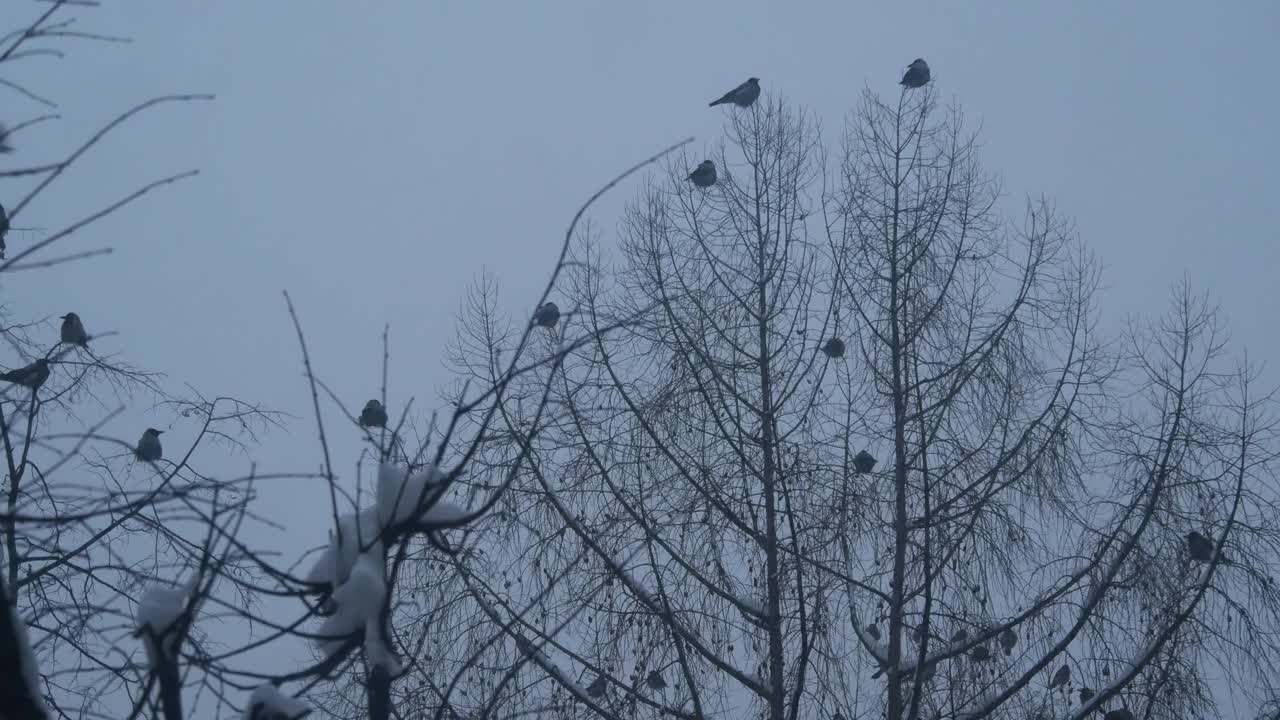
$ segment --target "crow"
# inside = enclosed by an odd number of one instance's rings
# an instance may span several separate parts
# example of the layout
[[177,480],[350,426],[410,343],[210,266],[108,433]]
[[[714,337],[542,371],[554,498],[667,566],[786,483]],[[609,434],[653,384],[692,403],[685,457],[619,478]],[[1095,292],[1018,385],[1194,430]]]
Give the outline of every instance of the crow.
[[717,175],[714,163],[710,160],[704,160],[688,175],[688,179],[692,181],[694,185],[700,188],[705,188],[713,186],[717,181]]
[[726,94],[708,104],[711,108],[717,105],[730,103],[743,108],[749,107],[756,101],[760,94],[759,78],[752,77]]
[[134,451],[135,457],[139,460],[150,462],[154,462],[160,459],[163,453],[159,437],[164,432],[153,428],[147,428],[140,439]]
[[907,70],[899,84],[904,86],[909,89],[919,88],[931,81],[931,75],[929,67],[925,60],[917,58],[909,65]]
[[49,360],[41,358],[24,367],[0,373],[0,380],[20,385],[36,391],[50,377]]

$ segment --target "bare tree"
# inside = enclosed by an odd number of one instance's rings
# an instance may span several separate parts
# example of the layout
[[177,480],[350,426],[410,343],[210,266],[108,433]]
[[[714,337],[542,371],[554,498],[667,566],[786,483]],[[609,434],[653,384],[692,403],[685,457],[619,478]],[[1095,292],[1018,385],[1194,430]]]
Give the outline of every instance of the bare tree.
[[[1248,368],[1230,365],[1212,312],[1180,287],[1169,319],[1114,339],[1098,332],[1097,268],[1049,202],[1030,203],[1020,223],[1009,220],[958,109],[940,109],[928,87],[886,101],[869,91],[847,124],[837,161],[830,163],[813,120],[779,100],[733,114],[715,161],[720,178],[705,190],[684,179],[702,158],[687,156],[644,189],[623,218],[616,259],[591,231],[583,232],[562,293],[574,327],[598,339],[512,387],[475,463],[472,483],[492,483],[517,453],[528,458],[482,541],[486,573],[472,569],[473,598],[509,635],[484,669],[459,668],[476,682],[519,677],[508,712],[552,708],[568,715],[697,717],[748,712],[773,720],[807,717],[1076,717],[1124,707],[1140,717],[1180,717],[1215,707],[1211,678],[1225,668],[1234,688],[1258,700],[1276,661],[1276,511],[1274,407]],[[454,356],[462,378],[489,379],[511,335],[490,285],[478,289]],[[1224,549],[1233,564],[1193,558],[1186,537],[1193,529]],[[530,400],[551,386],[553,412]],[[863,450],[880,459],[874,470],[859,469]],[[543,665],[542,682],[520,668]],[[548,654],[527,661],[529,643]]]

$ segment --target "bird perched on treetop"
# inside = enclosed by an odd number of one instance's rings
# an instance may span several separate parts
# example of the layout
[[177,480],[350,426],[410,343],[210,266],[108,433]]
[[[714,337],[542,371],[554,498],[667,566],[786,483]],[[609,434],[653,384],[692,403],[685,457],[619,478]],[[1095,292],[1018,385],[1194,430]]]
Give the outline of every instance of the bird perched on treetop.
[[556,326],[560,318],[560,312],[557,305],[553,302],[549,301],[538,307],[533,316],[534,322],[541,327],[552,328]]
[[139,460],[150,462],[154,462],[158,460],[162,457],[162,447],[160,442],[159,435],[163,432],[154,428],[147,428],[140,439],[134,451],[135,457]]
[[919,88],[931,81],[931,75],[929,67],[926,61],[920,58],[916,58],[909,66],[900,83],[907,88]]
[[89,339],[81,320],[76,313],[72,312],[61,317],[62,323],[60,332],[61,342],[68,344],[86,347]]
[[731,103],[739,107],[745,108],[750,106],[757,100],[761,91],[758,78],[752,77],[708,105],[712,107],[717,105]]
[[[1214,549],[1214,545],[1212,541],[1195,531],[1189,531],[1186,537],[1188,550],[1192,559],[1201,562],[1210,562]],[[1223,554],[1219,554],[1220,559],[1223,564],[1231,564],[1231,561]]]
[[1067,685],[1070,679],[1070,667],[1064,664],[1053,676],[1049,685],[1050,689],[1061,687]]
[[857,474],[864,474],[872,472],[877,462],[877,460],[868,452],[865,449],[858,452],[853,459],[854,469]]
[[717,175],[714,163],[710,160],[704,160],[688,175],[688,179],[692,181],[694,185],[701,188],[705,188],[713,186],[717,180]]
[[842,340],[833,337],[827,340],[824,344],[821,349],[824,354],[831,358],[839,358],[844,355],[846,347]]
[[667,687],[667,684],[661,674],[661,673],[655,670],[650,672],[646,680],[646,685],[653,690],[661,690]]
[[366,427],[385,427],[388,420],[388,415],[382,404],[376,399],[371,399],[365,404],[359,418],[360,425]]
[[50,376],[49,361],[44,358],[40,358],[24,367],[8,371],[0,374],[0,380],[20,385],[35,390],[44,384]]

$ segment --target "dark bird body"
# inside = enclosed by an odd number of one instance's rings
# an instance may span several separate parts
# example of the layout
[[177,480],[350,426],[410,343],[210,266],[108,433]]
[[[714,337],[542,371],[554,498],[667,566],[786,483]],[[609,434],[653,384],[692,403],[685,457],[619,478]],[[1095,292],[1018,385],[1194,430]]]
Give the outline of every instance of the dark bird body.
[[837,338],[830,338],[824,344],[821,349],[824,354],[831,358],[838,358],[843,357],[846,349],[845,343],[841,340]]
[[33,390],[38,389],[50,377],[49,361],[41,357],[34,362],[24,367],[8,371],[0,374],[0,380],[7,382],[24,386]]
[[1104,720],[1135,720],[1133,713],[1126,708],[1120,708],[1120,709],[1109,711],[1104,715]]
[[877,460],[868,452],[865,449],[858,452],[853,459],[854,469],[857,474],[864,474],[872,472],[877,462]]
[[651,671],[646,680],[646,684],[650,689],[657,690],[661,690],[667,687],[667,684],[661,674],[657,671]]
[[978,645],[971,650],[970,654],[974,662],[984,662],[991,659],[992,656],[989,648],[985,645]]
[[82,347],[87,347],[89,337],[80,318],[76,313],[72,312],[60,317],[63,321],[61,326],[60,333],[61,342]]
[[149,462],[154,462],[159,460],[163,454],[159,436],[163,432],[154,428],[148,428],[143,434],[134,451],[135,457],[139,460]]
[[1096,694],[1092,688],[1086,687],[1082,687],[1078,689],[1081,704],[1087,704]]
[[359,418],[360,425],[366,427],[385,427],[388,420],[388,415],[385,409],[379,401],[375,399],[370,399],[363,408]]
[[587,694],[594,698],[598,698],[604,695],[607,684],[604,676],[599,676],[586,688]]
[[1018,639],[1016,632],[1009,627],[999,634],[998,641],[1003,651],[1006,656],[1010,655]]
[[688,175],[688,179],[692,181],[696,187],[705,188],[715,185],[717,178],[716,168],[712,160],[704,160]]
[[[1213,542],[1201,534],[1195,531],[1190,531],[1187,535],[1187,548],[1192,559],[1199,562],[1210,562],[1214,551],[1214,546]],[[1231,564],[1231,561],[1223,554],[1219,554],[1220,559],[1223,564]]]
[[1053,676],[1049,685],[1050,689],[1053,689],[1065,686],[1070,680],[1070,671],[1069,666],[1063,665]]
[[921,87],[931,81],[931,73],[928,65],[923,59],[917,58],[909,65],[907,70],[899,84],[904,86],[909,89]]
[[758,98],[761,91],[758,78],[752,77],[716,100],[709,103],[710,107],[730,103],[743,108],[750,107]]
[[549,328],[553,328],[558,324],[560,317],[560,312],[557,305],[553,302],[547,302],[540,306],[535,312],[533,318],[536,324],[542,327]]

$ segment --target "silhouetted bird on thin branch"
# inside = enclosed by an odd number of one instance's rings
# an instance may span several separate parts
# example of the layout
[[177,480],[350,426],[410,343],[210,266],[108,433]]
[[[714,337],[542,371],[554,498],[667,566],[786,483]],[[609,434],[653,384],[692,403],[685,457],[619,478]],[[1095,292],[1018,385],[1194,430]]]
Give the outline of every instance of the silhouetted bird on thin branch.
[[560,320],[560,312],[558,306],[553,302],[548,301],[536,309],[533,318],[535,323],[539,326],[547,328],[554,328]]
[[692,181],[694,185],[700,188],[705,188],[713,186],[717,181],[717,175],[714,163],[710,160],[704,160],[688,175],[688,179]]
[[857,474],[864,474],[872,472],[877,462],[877,460],[868,452],[865,449],[858,452],[853,459],[854,469]]
[[[1210,562],[1214,551],[1214,543],[1203,535],[1195,531],[1191,531],[1186,535],[1187,543],[1187,548],[1192,559],[1199,562]],[[1219,554],[1220,560],[1223,564],[1231,565],[1231,561],[1223,554]]]
[[846,348],[845,344],[842,340],[833,337],[827,340],[824,344],[821,349],[824,354],[831,358],[839,358],[844,356]]
[[927,62],[921,58],[917,58],[909,65],[907,70],[899,84],[904,86],[909,89],[919,88],[931,81],[931,73]]
[[382,404],[376,399],[372,399],[367,402],[363,408],[359,418],[360,425],[366,427],[385,427],[388,420],[388,415]]
[[49,361],[44,358],[40,358],[29,365],[0,374],[0,380],[19,385],[35,390],[44,384],[50,376]]
[[752,77],[708,105],[712,107],[718,105],[731,103],[739,107],[745,108],[751,106],[758,98],[761,91],[758,78]]
[[147,428],[140,439],[134,451],[135,457],[139,460],[149,462],[154,462],[159,460],[162,456],[162,445],[158,436],[164,432],[153,428]]
[[62,343],[83,347],[87,347],[89,337],[79,316],[76,313],[72,312],[60,317],[63,321],[60,330],[60,338]]

